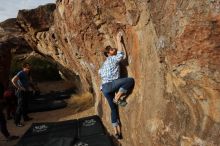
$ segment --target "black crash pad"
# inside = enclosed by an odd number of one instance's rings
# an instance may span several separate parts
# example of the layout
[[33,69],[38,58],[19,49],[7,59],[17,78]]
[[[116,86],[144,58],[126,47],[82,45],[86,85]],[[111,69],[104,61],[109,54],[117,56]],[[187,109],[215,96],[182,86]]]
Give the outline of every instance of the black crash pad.
[[74,145],[75,146],[113,146],[113,145],[112,141],[111,141],[109,136],[105,135],[92,135],[94,136],[90,136],[79,139]]
[[88,136],[93,135],[99,134],[100,135],[105,134],[104,127],[99,116],[95,115],[93,116],[87,117],[79,119],[78,120],[78,127],[79,131],[78,136],[79,138]]
[[74,89],[66,89],[68,90],[60,91],[56,91],[44,94],[37,95],[32,97],[32,101],[33,100],[40,98],[43,98],[47,100],[62,100],[70,98],[73,93],[74,93]]
[[48,100],[40,99],[37,101],[29,102],[28,107],[28,111],[31,112],[39,112],[53,110],[63,108],[67,106],[67,103],[65,101],[61,100]]
[[45,94],[33,97],[33,100],[38,100],[39,98],[43,98],[49,100],[61,100],[70,98],[70,95],[63,93],[64,94],[56,93],[47,93],[49,94]]
[[69,121],[60,122],[54,123],[36,123],[32,124],[32,125],[20,140],[16,146],[73,146],[77,138],[77,120],[71,120]]
[[32,124],[32,125],[22,137],[16,146],[113,146],[113,144],[109,136],[106,135],[103,124],[102,123],[100,118],[97,115],[83,118],[76,120],[64,121],[60,122],[40,123],[36,123]]

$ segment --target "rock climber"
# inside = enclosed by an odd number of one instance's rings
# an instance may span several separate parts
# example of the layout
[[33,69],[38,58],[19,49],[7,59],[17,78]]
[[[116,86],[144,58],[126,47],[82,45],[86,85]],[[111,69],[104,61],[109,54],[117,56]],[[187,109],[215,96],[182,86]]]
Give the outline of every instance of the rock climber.
[[134,79],[130,77],[122,78],[120,78],[120,62],[124,59],[125,55],[125,47],[123,43],[122,44],[123,36],[123,32],[119,30],[116,37],[117,49],[110,46],[107,46],[104,51],[104,55],[106,56],[106,59],[103,64],[99,70],[99,75],[101,76],[102,82],[101,89],[108,102],[111,109],[111,120],[114,130],[116,139],[122,139],[121,129],[117,109],[117,105],[124,106],[128,103],[124,100],[128,93],[133,87],[134,85]]

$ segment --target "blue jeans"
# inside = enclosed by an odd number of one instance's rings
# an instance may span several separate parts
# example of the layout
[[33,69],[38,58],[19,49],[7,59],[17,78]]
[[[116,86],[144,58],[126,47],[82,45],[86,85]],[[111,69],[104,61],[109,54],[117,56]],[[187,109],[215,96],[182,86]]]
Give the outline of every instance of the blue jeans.
[[119,123],[119,118],[117,110],[117,106],[113,101],[114,96],[115,98],[115,93],[119,91],[124,93],[127,94],[127,92],[131,90],[134,85],[134,79],[129,77],[130,78],[122,78],[115,80],[111,81],[113,82],[106,83],[102,85],[102,91],[108,102],[111,109],[111,119],[113,126],[117,126]]

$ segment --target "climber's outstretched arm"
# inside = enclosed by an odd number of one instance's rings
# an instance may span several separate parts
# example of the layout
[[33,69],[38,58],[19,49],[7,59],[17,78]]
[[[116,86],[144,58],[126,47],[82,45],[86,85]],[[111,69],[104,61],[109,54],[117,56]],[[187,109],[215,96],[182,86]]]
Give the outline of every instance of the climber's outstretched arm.
[[117,41],[117,45],[118,51],[120,51],[124,52],[124,56],[123,59],[127,58],[126,57],[126,51],[125,46],[123,42],[123,32],[121,31],[119,31],[116,37]]

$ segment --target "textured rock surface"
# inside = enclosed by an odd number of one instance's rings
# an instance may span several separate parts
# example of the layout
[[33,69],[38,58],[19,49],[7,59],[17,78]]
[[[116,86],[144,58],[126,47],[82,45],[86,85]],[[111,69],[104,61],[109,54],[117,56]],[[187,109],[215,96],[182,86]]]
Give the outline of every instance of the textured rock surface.
[[49,4],[44,6],[40,6],[36,9],[28,10],[19,10],[17,18],[17,19],[22,29],[23,27],[24,32],[26,32],[24,35],[25,40],[27,40],[28,44],[34,49],[36,50],[37,45],[36,41],[37,43],[36,33],[39,32],[43,32],[48,31],[50,27],[53,22],[53,17],[52,13],[56,7],[55,4]]
[[[26,12],[30,14],[19,13],[18,18],[24,30],[26,30],[25,38],[33,48],[48,56],[50,56],[72,72],[75,76],[80,78],[80,84],[82,91],[89,91],[93,93],[95,100],[96,112],[102,117],[109,131],[111,131],[110,118],[110,111],[107,102],[99,90],[100,83],[100,79],[97,72],[104,59],[101,50],[107,45],[115,46],[115,35],[118,28],[124,29],[125,33],[124,39],[128,56],[128,64],[127,68],[128,75],[134,77],[136,82],[134,90],[132,94],[128,99],[128,105],[124,108],[120,110],[120,114],[124,139],[120,143],[126,146],[187,146],[200,145],[215,146],[219,145],[220,115],[220,62],[220,46],[219,42],[220,38],[220,4],[219,0],[202,0],[198,1],[180,0],[161,0],[157,1],[143,0],[88,0],[84,1],[74,0],[57,0],[55,12],[52,5],[46,6],[46,10],[49,14],[43,15],[37,10]],[[39,20],[44,22],[33,25],[34,21],[37,16],[39,16]]]
[[6,44],[0,44],[0,82],[5,86],[3,87],[7,87],[8,85],[8,81],[10,69],[11,57],[10,49],[8,49],[8,45]]
[[12,57],[11,52],[17,53],[21,53],[27,51],[27,49],[26,49],[28,45],[27,44],[23,37],[23,32],[19,25],[18,24],[16,19],[14,18],[12,18],[0,23],[0,82],[2,82],[6,88],[8,85],[10,68],[11,58]]

